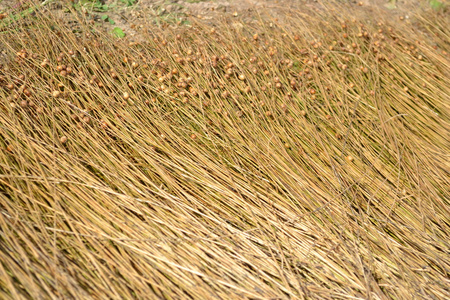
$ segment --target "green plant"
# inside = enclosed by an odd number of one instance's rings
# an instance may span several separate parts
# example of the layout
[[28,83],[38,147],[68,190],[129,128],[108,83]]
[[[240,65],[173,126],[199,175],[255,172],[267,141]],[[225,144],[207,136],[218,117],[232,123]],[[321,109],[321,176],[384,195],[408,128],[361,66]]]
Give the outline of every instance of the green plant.
[[84,8],[88,10],[88,11],[101,12],[105,12],[112,8],[112,6],[107,4],[103,4],[102,1],[98,0],[80,0],[80,1],[73,4],[73,6],[77,9]]
[[137,0],[121,0],[119,1],[123,3],[127,6],[132,6],[136,4]]
[[444,2],[437,0],[430,0],[430,5],[433,9],[438,11],[444,8]]
[[111,19],[108,15],[102,15],[101,18],[103,21],[107,21],[112,25],[116,24],[115,23],[115,21]]
[[121,28],[117,27],[114,27],[112,31],[112,32],[116,37],[121,38],[125,37],[126,35]]

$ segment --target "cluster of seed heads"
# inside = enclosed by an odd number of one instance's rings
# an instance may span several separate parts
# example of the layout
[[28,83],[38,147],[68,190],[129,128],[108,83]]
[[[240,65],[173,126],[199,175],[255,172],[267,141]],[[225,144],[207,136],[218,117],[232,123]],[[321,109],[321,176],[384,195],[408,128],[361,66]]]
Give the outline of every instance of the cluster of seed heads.
[[[393,29],[379,22],[377,30],[371,31],[363,24],[343,22],[337,32],[324,32],[322,37],[305,42],[303,36],[296,34],[289,36],[285,33],[281,34],[282,39],[292,41],[295,51],[287,51],[279,45],[272,44],[266,34],[253,33],[250,39],[242,38],[242,43],[250,43],[249,52],[242,50],[233,53],[234,44],[224,42],[220,32],[216,27],[202,31],[196,28],[191,36],[178,34],[171,40],[169,36],[155,37],[149,40],[150,48],[158,52],[136,51],[134,56],[124,52],[113,65],[102,67],[100,62],[90,61],[86,55],[90,48],[105,52],[112,57],[111,50],[101,50],[105,43],[94,40],[91,45],[73,46],[73,50],[60,51],[56,56],[21,49],[15,53],[15,61],[24,73],[4,75],[0,79],[10,97],[10,107],[32,110],[34,116],[50,111],[43,100],[46,91],[60,105],[65,104],[68,110],[73,110],[71,119],[79,129],[93,123],[103,130],[110,128],[113,120],[94,116],[117,102],[121,109],[136,105],[141,109],[148,107],[151,113],[162,113],[170,107],[182,106],[207,109],[211,106],[216,106],[210,112],[227,116],[233,114],[238,118],[244,118],[254,112],[261,120],[274,121],[284,117],[291,124],[299,117],[307,118],[311,113],[306,100],[322,105],[325,99],[331,99],[334,106],[342,110],[344,102],[335,95],[335,88],[319,83],[320,73],[338,72],[345,78],[347,74],[358,72],[369,77],[373,66],[358,58],[375,54],[378,63],[382,64],[393,57],[386,49],[389,44],[402,44]],[[197,45],[183,49],[179,45],[201,33],[223,46],[224,53],[214,53],[200,40]],[[76,97],[81,87],[101,99],[110,99],[106,102],[83,104]],[[423,61],[424,57],[417,46],[404,44],[404,51],[416,57],[418,61]],[[335,112],[321,109],[321,119],[326,121],[331,128],[336,121]],[[124,113],[113,112],[114,120],[125,121]],[[343,90],[353,90],[359,87],[351,80]],[[146,49],[146,43],[133,43],[129,46],[138,49]],[[236,107],[232,110],[223,108],[221,103],[230,103]],[[342,140],[342,134],[334,128],[336,140]],[[299,115],[291,116],[292,106],[296,106]],[[60,140],[65,145],[68,139],[65,134]],[[198,133],[191,133],[190,138],[198,138]],[[376,91],[370,90],[367,95],[374,96]],[[38,93],[36,79],[40,79]],[[409,88],[405,86],[403,91],[408,92]],[[347,161],[354,161],[350,155]],[[353,109],[349,108],[351,114],[355,113]]]

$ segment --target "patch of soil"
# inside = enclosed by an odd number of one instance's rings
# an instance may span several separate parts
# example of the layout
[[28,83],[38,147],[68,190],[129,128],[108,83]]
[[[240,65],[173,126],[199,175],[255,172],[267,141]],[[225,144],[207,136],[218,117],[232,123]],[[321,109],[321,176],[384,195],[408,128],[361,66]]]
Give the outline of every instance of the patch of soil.
[[[291,10],[329,10],[333,3],[332,0],[323,2],[314,0],[179,0],[40,0],[0,0],[0,13],[16,14],[36,5],[55,14],[70,28],[74,31],[79,31],[80,22],[84,19],[95,29],[111,33],[116,26],[126,34],[125,41],[134,42],[143,42],[145,32],[151,31],[154,26],[172,26],[188,24],[194,17],[212,25],[225,18],[235,18],[237,22],[232,22],[242,27],[246,24],[258,21],[283,23],[283,19],[289,16]],[[374,15],[383,16],[384,20],[399,27],[412,25],[412,17],[417,10],[432,10],[428,0],[417,1],[371,0],[354,1],[350,0],[336,0],[342,10],[349,10],[360,19],[372,20]],[[442,15],[448,9],[443,9]]]

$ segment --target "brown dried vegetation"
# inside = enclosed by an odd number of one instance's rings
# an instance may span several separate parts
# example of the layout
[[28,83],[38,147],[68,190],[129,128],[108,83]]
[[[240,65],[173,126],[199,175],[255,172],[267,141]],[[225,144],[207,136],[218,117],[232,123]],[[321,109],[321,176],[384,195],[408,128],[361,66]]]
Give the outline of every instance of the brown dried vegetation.
[[449,21],[428,12],[415,15],[415,24],[365,21],[367,16],[347,15],[332,9],[289,11],[282,23],[260,14],[259,22],[246,24],[240,31],[229,24],[237,17],[224,18],[218,25],[192,19],[192,26],[151,30],[144,42],[129,44],[99,33],[73,34],[49,13],[21,23],[17,31],[3,31],[0,37],[10,59],[0,67],[0,298],[86,298],[137,299],[147,298],[204,299],[217,298],[370,299],[449,298],[449,139]]

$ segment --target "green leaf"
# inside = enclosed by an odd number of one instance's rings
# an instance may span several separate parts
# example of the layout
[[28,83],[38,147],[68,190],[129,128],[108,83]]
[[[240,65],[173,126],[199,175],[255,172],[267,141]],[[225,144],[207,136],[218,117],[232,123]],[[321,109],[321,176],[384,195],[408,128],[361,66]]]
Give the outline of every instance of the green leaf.
[[92,7],[94,11],[103,12],[107,11],[108,9],[109,11],[109,6],[107,4],[103,4],[99,1],[96,2],[92,4],[94,5]]
[[108,17],[110,16],[107,15],[102,15],[101,18],[103,21],[107,21],[111,24],[114,25],[115,23],[115,21]]
[[112,32],[116,37],[121,38],[125,37],[126,34],[125,34],[121,28],[117,27],[115,27],[112,31]]
[[398,1],[394,0],[390,0],[389,2],[384,5],[387,8],[391,10],[395,9],[397,8],[396,3]]
[[435,10],[439,10],[443,7],[444,3],[440,1],[436,0],[431,0],[430,2],[430,6]]
[[122,3],[126,4],[126,6],[131,6],[135,4],[136,0],[121,0]]

